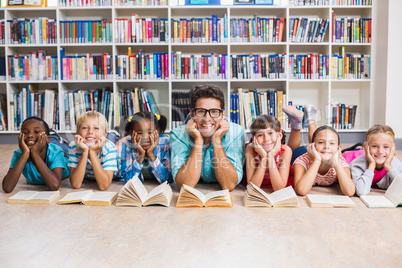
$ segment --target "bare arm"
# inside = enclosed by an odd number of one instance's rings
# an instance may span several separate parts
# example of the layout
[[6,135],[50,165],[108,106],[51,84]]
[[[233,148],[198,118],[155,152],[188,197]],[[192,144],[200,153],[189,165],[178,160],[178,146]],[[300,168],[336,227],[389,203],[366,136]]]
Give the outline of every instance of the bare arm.
[[85,175],[86,168],[87,162],[89,155],[89,148],[83,143],[83,139],[80,135],[75,135],[74,138],[75,143],[78,147],[82,149],[82,154],[80,159],[76,168],[72,167],[70,167],[70,177],[69,177],[71,185],[76,189],[80,188],[84,179]]
[[20,132],[18,142],[19,140],[19,146],[22,152],[21,156],[20,157],[14,167],[9,169],[8,173],[6,175],[3,179],[2,184],[3,190],[7,193],[8,193],[12,192],[15,187],[28,160],[30,155],[30,151],[28,147],[24,142],[25,134],[21,133]]
[[94,171],[94,175],[100,190],[104,191],[108,189],[112,181],[113,177],[113,170],[104,170],[99,160],[98,155],[98,151],[101,150],[106,143],[107,141],[106,137],[101,137],[97,142],[97,144],[89,149],[89,153],[88,156],[92,164],[93,169]]
[[355,184],[351,177],[351,172],[349,167],[343,167],[342,164],[340,157],[341,157],[341,153],[339,149],[338,152],[333,155],[334,156],[330,159],[330,163],[335,168],[338,180],[342,193],[347,196],[353,196],[355,193]]
[[300,195],[307,195],[310,191],[313,185],[321,164],[321,157],[315,149],[314,144],[310,144],[307,148],[308,153],[310,157],[313,161],[312,165],[307,170],[300,164],[294,164],[294,183],[295,191]]

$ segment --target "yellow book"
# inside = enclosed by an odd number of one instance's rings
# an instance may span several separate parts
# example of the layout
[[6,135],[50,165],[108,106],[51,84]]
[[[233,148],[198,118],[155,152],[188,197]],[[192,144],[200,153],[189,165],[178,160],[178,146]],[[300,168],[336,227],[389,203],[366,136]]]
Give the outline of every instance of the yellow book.
[[260,188],[251,182],[247,185],[245,194],[243,199],[245,207],[299,207],[298,197],[295,192],[291,186],[289,186],[283,189],[276,191],[271,194],[265,192]]
[[60,191],[21,191],[16,194],[10,197],[7,201],[7,203],[12,204],[50,204],[56,200],[60,195]]
[[244,105],[243,107],[243,95],[242,88],[238,88],[239,100],[239,108],[240,124],[241,126],[246,127],[245,124]]
[[283,113],[282,108],[284,106],[283,101],[283,91],[277,91],[277,95],[278,105],[277,109],[278,119],[282,126],[283,125],[285,124],[283,117]]
[[194,188],[187,185],[183,184],[182,188],[181,188],[178,200],[175,207],[233,207],[232,199],[228,190],[224,190],[216,191],[209,193],[205,195],[199,191]]
[[94,192],[91,190],[86,190],[88,191],[73,192],[68,194],[57,202],[59,205],[66,204],[80,203],[84,205],[99,206],[110,206],[116,200],[118,193],[116,192]]
[[166,181],[153,189],[152,191],[148,193],[145,187],[138,177],[139,176],[135,176],[126,183],[122,188],[117,197],[116,206],[139,206],[160,205],[164,206],[169,207],[171,203],[173,195],[171,186]]

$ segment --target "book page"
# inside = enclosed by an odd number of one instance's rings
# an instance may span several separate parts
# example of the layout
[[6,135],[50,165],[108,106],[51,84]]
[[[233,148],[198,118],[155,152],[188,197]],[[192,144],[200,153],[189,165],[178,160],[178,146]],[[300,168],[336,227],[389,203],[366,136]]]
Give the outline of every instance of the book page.
[[402,198],[402,177],[400,176],[396,176],[393,181],[385,193],[385,197],[386,197],[396,206],[397,206],[402,203],[401,196]]
[[265,197],[270,203],[271,206],[273,204],[271,198],[270,200],[270,195],[268,194],[259,187],[254,184],[251,182],[249,183],[254,191],[256,191]]
[[347,196],[339,195],[335,195],[333,196],[328,196],[328,197],[330,201],[333,205],[334,207],[345,206],[355,206],[355,203]]
[[146,201],[148,193],[145,187],[141,181],[138,177],[139,176],[134,176],[130,181],[133,188],[136,192],[141,201],[141,203],[144,203]]
[[21,191],[16,194],[10,197],[8,200],[28,200],[32,198],[32,197],[38,193],[37,191]]
[[205,195],[199,191],[194,188],[187,185],[183,184],[184,189],[196,196],[200,201],[201,199],[201,201],[204,205],[206,200],[207,200]]
[[60,194],[60,192],[58,191],[42,191],[44,192],[39,192],[30,199],[41,200],[51,200]]
[[110,200],[118,193],[114,192],[93,192],[93,193],[84,199],[84,203],[88,201],[97,201],[106,202],[110,202]]
[[229,195],[229,191],[227,189],[225,190],[216,191],[206,194],[205,197],[205,201],[204,203],[209,200],[213,198],[218,197],[220,196],[225,197]]
[[88,191],[73,192],[69,193],[64,197],[58,201],[58,204],[69,203],[74,203],[83,202],[83,200],[89,196],[92,192],[92,190],[86,190]]
[[372,208],[387,208],[385,207],[395,208],[396,206],[388,199],[384,196],[371,196],[365,195],[367,196],[360,196],[360,199],[365,203],[367,207]]
[[165,182],[159,185],[153,189],[151,191],[146,197],[146,201],[147,200],[155,196],[164,192],[167,185],[167,181],[165,181]]
[[274,192],[271,195],[270,193],[269,199],[272,204],[272,205],[278,202],[296,197],[297,199],[297,196],[292,186],[289,186],[285,188]]

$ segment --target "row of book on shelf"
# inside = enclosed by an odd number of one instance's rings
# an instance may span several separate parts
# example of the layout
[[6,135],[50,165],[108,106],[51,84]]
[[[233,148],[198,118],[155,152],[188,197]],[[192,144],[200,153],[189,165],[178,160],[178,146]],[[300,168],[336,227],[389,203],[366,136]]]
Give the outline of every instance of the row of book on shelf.
[[[149,193],[138,177],[134,177],[123,186],[119,192],[94,192],[91,190],[68,193],[56,203],[60,205],[79,203],[84,205],[97,206],[111,206],[116,200],[116,206],[140,207],[154,205],[170,207],[173,197],[173,192],[171,186],[165,182],[154,188]],[[243,199],[243,203],[245,207],[300,207],[299,199],[291,185],[287,187],[269,194],[251,182],[247,185]],[[205,194],[194,188],[184,184],[181,188],[176,204],[176,208],[187,207],[233,207],[233,200],[228,190],[213,191]],[[387,190],[384,195],[366,195],[360,196],[360,200],[369,208],[395,208],[402,205],[402,176],[397,176],[393,181]],[[356,204],[350,197],[341,195],[308,194],[305,198],[308,205],[313,208],[355,208]],[[59,191],[21,191],[7,199],[7,204],[51,204],[61,196]]]
[[283,38],[283,34],[286,20],[284,17],[259,17],[256,13],[253,18],[230,18],[230,41],[235,43],[238,42],[282,42]]
[[[6,21],[6,27],[8,30],[8,34],[6,39],[8,44],[57,44],[57,20],[45,17],[40,17],[37,19],[19,18],[15,18]],[[0,22],[0,41],[5,33],[3,25],[4,23]]]
[[[286,54],[256,54],[234,55],[218,54],[200,55],[182,54],[181,50],[171,54],[171,74],[173,79],[229,79],[282,79],[286,79]],[[61,80],[97,80],[124,79],[169,79],[169,58],[168,53],[146,53],[140,48],[137,54],[131,52],[131,47],[126,55],[116,55],[113,61],[113,56],[107,53],[99,54],[76,54],[72,56],[65,55],[65,49],[61,48],[60,53],[62,63]],[[289,79],[366,79],[371,78],[370,55],[346,54],[345,47],[341,46],[338,53],[331,56],[320,54],[289,54]],[[58,80],[58,61],[57,56],[47,56],[45,49],[37,52],[29,52],[27,56],[7,55],[8,67],[7,73],[10,81]]]
[[112,39],[113,34],[112,21],[108,21],[105,19],[100,20],[76,20],[60,21],[60,42],[63,43],[112,43],[113,37]]
[[332,11],[332,42],[337,43],[372,43],[372,18],[345,17],[339,17]]
[[114,39],[116,43],[154,43],[169,42],[169,22],[167,18],[141,18],[135,13],[131,13],[131,20],[127,18],[115,18],[115,26]]
[[329,20],[325,18],[290,18],[289,35],[289,41],[297,43],[303,43],[308,42],[310,43],[323,42],[329,25]]
[[100,6],[110,6],[114,3],[115,6],[168,6],[168,0],[59,0],[58,2],[60,7],[84,7],[93,6],[91,7]]

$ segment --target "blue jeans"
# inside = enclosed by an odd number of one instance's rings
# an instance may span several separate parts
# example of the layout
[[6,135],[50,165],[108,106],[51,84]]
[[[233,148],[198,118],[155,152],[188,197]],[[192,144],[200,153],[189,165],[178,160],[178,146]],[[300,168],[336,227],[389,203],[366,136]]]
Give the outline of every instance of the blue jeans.
[[294,150],[293,149],[291,161],[291,165],[293,165],[294,161],[300,156],[306,153],[307,153],[307,146],[301,146],[299,147]]

